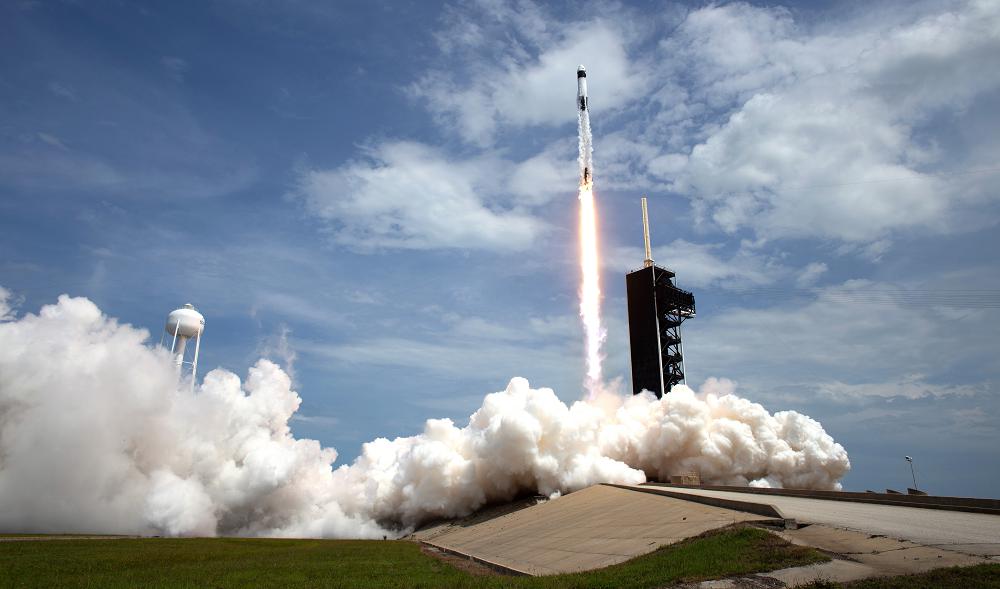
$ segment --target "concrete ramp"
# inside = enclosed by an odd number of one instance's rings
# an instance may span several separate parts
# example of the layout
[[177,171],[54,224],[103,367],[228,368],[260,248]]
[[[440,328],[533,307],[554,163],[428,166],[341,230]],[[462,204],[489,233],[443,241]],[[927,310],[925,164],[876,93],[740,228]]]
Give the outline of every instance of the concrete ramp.
[[596,485],[560,498],[470,525],[440,527],[431,535],[423,538],[423,542],[442,549],[470,557],[498,568],[533,575],[564,573],[595,569],[622,562],[669,544],[715,529],[740,522],[773,519],[757,515],[634,490],[602,485]]

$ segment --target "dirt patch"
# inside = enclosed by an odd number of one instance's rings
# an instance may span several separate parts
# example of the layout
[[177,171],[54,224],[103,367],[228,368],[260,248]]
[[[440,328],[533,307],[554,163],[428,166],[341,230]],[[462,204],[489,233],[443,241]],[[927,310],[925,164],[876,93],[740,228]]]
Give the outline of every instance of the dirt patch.
[[776,579],[764,576],[753,575],[753,576],[742,577],[734,579],[734,584],[737,589],[780,589],[786,587],[785,583]]
[[0,542],[44,541],[61,540],[112,540],[128,538],[139,538],[136,536],[109,536],[105,535],[99,536],[75,535],[45,535],[43,536],[0,536]]
[[785,583],[776,579],[763,576],[753,575],[739,577],[706,581],[687,583],[674,586],[670,589],[783,589],[787,587]]
[[475,576],[499,576],[500,573],[491,568],[470,559],[448,553],[427,545],[421,545],[421,551],[422,553],[445,563],[459,570]]
[[548,498],[541,496],[531,495],[518,498],[510,502],[504,503],[498,503],[486,506],[467,516],[453,519],[442,519],[425,522],[416,530],[402,539],[425,541],[459,528],[471,527],[545,502]]

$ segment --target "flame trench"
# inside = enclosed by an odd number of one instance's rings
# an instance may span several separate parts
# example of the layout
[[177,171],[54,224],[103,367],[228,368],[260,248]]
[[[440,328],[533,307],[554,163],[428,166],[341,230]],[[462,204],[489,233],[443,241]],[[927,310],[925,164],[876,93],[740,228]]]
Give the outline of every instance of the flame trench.
[[597,230],[597,215],[593,189],[592,146],[588,111],[584,110],[579,113],[579,160],[581,175],[579,191],[579,233],[581,276],[580,297],[580,315],[584,328],[586,363],[585,387],[592,396],[599,389],[602,381],[602,355],[601,350],[606,334],[602,325],[600,308],[601,300]]

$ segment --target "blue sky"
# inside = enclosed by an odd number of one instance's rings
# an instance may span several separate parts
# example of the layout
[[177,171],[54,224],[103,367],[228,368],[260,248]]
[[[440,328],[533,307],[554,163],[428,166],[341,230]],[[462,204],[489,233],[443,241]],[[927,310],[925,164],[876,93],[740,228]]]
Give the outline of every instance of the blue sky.
[[1000,269],[997,265],[1000,161],[1000,5],[997,1],[767,4],[457,2],[453,3],[232,2],[6,2],[0,8],[0,280],[31,313],[63,292],[92,298],[106,313],[150,330],[156,342],[167,311],[190,300],[207,316],[202,364],[241,372],[262,353],[291,366],[303,403],[295,432],[336,447],[348,461],[368,439],[417,433],[428,416],[464,420],[486,395],[520,375],[572,402],[581,392],[582,352],[577,306],[575,66],[588,65],[608,333],[606,375],[628,376],[623,273],[642,262],[639,196],[649,195],[655,256],[697,295],[699,315],[684,330],[690,384],[716,376],[735,380],[741,394],[773,410],[796,409],[817,418],[852,455],[848,489],[904,487],[910,478],[903,454],[915,456],[921,485],[940,493],[993,495],[1000,480],[998,413]]

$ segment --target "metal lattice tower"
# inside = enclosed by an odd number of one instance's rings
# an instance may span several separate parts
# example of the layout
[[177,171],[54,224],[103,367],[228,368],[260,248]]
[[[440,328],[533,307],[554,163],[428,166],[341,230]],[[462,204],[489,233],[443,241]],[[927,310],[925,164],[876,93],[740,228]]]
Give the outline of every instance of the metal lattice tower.
[[671,390],[674,385],[685,382],[683,347],[681,333],[681,324],[696,314],[694,297],[692,293],[678,288],[674,282],[675,272],[655,264],[651,256],[646,198],[642,198],[645,252],[644,267],[626,274],[626,279],[633,390],[634,395],[648,389],[659,397]]

